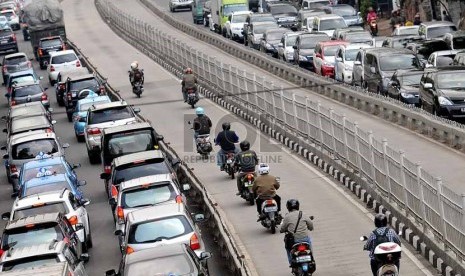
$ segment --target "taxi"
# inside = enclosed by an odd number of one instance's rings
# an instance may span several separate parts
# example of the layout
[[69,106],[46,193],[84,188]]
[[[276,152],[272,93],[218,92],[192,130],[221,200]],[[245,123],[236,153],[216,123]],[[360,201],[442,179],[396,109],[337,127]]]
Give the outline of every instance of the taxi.
[[109,97],[105,95],[106,96],[99,96],[96,92],[91,91],[87,97],[78,101],[75,108],[72,118],[74,127],[75,135],[78,141],[80,142],[85,140],[84,133],[85,129],[88,110],[91,106],[95,104],[99,104],[110,103],[111,101]]

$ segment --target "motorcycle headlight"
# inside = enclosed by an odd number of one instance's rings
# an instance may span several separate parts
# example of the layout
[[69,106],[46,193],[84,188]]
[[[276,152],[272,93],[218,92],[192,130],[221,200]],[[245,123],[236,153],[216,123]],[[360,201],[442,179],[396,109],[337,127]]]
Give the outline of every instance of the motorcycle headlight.
[[304,56],[299,55],[299,61],[308,61],[308,59]]
[[406,99],[409,98],[413,98],[416,97],[412,94],[408,93],[403,93],[402,91],[401,96]]
[[438,99],[439,104],[445,106],[449,106],[454,104],[448,99],[442,96],[439,96]]

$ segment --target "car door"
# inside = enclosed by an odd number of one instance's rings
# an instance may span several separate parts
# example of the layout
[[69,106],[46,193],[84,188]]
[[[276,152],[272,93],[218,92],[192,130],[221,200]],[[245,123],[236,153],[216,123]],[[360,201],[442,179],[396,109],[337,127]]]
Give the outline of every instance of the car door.
[[299,50],[300,44],[299,46],[300,42],[300,36],[298,36],[296,40],[294,51],[294,60],[295,64],[298,64],[299,60]]
[[[67,238],[69,239],[71,245],[74,249],[76,253],[76,255],[80,257],[83,252],[83,245],[79,239],[78,236],[69,222],[66,218],[67,217],[63,217],[61,224],[62,230]],[[82,231],[84,230],[79,230]]]
[[80,260],[75,251],[71,248],[66,245],[65,244],[64,251],[64,255],[69,265],[69,267],[72,271],[74,276],[87,276],[87,273],[84,267],[84,262]]
[[[364,72],[363,79],[368,89],[371,90],[373,86],[373,81],[372,77],[375,75],[376,69],[374,61],[374,58],[372,54],[367,53],[365,56],[364,65]],[[373,71],[374,69],[374,73]]]
[[424,109],[427,110],[431,110],[431,109],[433,102],[433,98],[432,89],[425,88],[425,84],[427,83],[431,83],[432,84],[431,76],[432,72],[427,72],[429,73],[424,74],[420,82],[420,97],[421,103]]
[[315,48],[314,53],[314,55],[313,59],[314,63],[315,73],[321,74],[322,55],[322,48],[320,44],[318,43]]

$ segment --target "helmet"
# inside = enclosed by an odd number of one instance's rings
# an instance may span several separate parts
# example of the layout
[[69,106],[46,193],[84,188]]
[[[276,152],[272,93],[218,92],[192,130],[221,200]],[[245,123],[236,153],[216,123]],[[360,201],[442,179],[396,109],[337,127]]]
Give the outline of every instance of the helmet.
[[195,111],[196,115],[200,116],[205,114],[204,109],[201,107],[197,107]]
[[185,73],[188,74],[192,74],[193,72],[193,70],[192,69],[188,67],[188,68],[185,69]]
[[270,169],[268,165],[269,164],[264,163],[260,163],[259,165],[258,172],[260,175],[268,174]]
[[133,70],[138,68],[138,62],[137,61],[133,61],[135,62],[131,63],[131,69],[133,69]]
[[374,219],[374,223],[377,228],[382,227],[386,227],[387,225],[387,217],[383,214],[377,214]]
[[222,125],[222,129],[225,130],[230,130],[231,126],[229,122],[224,122]]
[[370,12],[374,11],[373,10],[373,7],[369,7],[368,10]]
[[286,204],[286,208],[287,208],[289,212],[293,210],[299,210],[300,206],[300,204],[298,200],[296,199],[289,199]]
[[241,142],[240,145],[240,149],[243,151],[249,150],[250,148],[250,143],[246,140],[245,140]]

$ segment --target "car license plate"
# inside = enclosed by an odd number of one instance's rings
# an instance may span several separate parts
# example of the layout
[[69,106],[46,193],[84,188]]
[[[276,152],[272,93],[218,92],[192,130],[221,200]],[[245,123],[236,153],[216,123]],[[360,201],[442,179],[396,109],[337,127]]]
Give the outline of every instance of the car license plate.
[[1,42],[0,40],[0,44],[6,44],[9,42],[6,40],[2,40]]
[[465,113],[465,108],[461,108],[461,112],[464,113]]
[[307,256],[300,256],[296,258],[296,261],[299,263],[306,262],[310,262],[312,258],[311,257],[310,255],[305,255]]
[[271,207],[265,207],[264,210],[266,212],[276,212],[278,210],[277,206],[273,206]]

